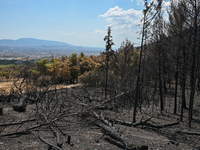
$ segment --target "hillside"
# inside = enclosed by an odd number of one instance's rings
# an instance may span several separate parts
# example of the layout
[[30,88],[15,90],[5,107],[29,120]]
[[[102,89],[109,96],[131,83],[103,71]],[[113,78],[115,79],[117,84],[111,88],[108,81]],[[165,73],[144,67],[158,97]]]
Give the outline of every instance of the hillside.
[[104,48],[93,47],[89,47],[75,46],[67,43],[61,42],[56,41],[42,40],[31,38],[20,38],[22,39],[14,40],[6,39],[0,40],[0,53],[1,59],[5,59],[22,58],[34,58],[51,57],[53,53],[55,55],[53,56],[59,57],[63,55],[70,55],[73,53],[78,53],[83,52],[87,55],[97,55],[102,51],[104,51]]
[[17,46],[24,47],[25,45],[25,47],[29,46],[27,47],[34,46],[74,46],[72,45],[67,43],[55,41],[43,40],[32,38],[21,38],[17,40],[4,39],[0,40],[0,46]]

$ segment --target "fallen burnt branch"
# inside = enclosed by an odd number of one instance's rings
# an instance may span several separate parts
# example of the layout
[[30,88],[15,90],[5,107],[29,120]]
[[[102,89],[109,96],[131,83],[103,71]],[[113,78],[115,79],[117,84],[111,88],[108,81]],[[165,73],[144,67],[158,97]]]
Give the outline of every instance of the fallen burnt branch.
[[134,146],[131,144],[129,144],[129,139],[128,141],[125,137],[124,138],[122,134],[121,136],[118,132],[112,125],[109,121],[104,119],[103,117],[98,115],[97,113],[93,111],[94,116],[99,119],[105,124],[104,126],[98,125],[100,127],[105,131],[105,134],[109,135],[111,137],[116,140],[120,141],[125,147],[127,150],[127,148],[131,148],[131,150]]
[[180,122],[175,122],[173,123],[161,125],[159,126],[151,124],[146,122],[144,125],[155,128],[159,129],[162,128],[172,126],[180,124],[178,123]]
[[53,126],[52,125],[50,126],[52,130],[55,137],[56,137],[57,145],[58,147],[62,148],[63,142],[59,139],[61,139],[60,136],[59,132],[55,130]]
[[77,113],[73,113],[71,114],[60,114],[58,117],[53,119],[52,121],[44,123],[45,124],[38,124],[27,128],[22,131],[16,132],[12,132],[4,134],[0,134],[0,137],[7,136],[17,135],[22,134],[29,134],[31,130],[44,126],[54,122],[62,118],[63,117],[74,115],[78,114]]
[[114,128],[113,128],[105,125],[100,127],[104,130],[107,135],[108,135],[112,138],[119,141],[124,145],[126,149],[132,149],[137,146],[134,146],[136,145],[131,144],[129,140],[125,137],[117,132]]
[[73,146],[73,143],[71,141],[71,136],[69,134],[68,137],[67,135],[68,134],[64,133],[61,129],[62,128],[59,128],[57,124],[55,122],[52,124],[56,126],[56,127],[61,133],[65,138],[66,136],[67,136],[67,137],[67,140],[65,142],[69,144],[71,146]]
[[112,123],[105,119],[104,118],[102,114],[101,115],[100,117],[96,112],[92,111],[92,112],[96,118],[98,118],[100,120],[106,125],[113,128],[114,129],[116,128],[114,128]]
[[63,136],[66,136],[66,132],[65,134],[59,126],[58,128],[58,126],[54,121],[53,125],[57,127],[56,128],[60,131]]
[[17,135],[21,135],[28,134],[32,133],[28,130],[24,130],[24,131],[13,132],[4,134],[0,134],[0,137],[10,136]]
[[[80,101],[81,101],[81,103],[77,103],[77,104],[85,106],[87,106],[87,110],[86,108],[85,113],[87,111],[91,111],[96,109],[100,110],[101,109],[105,109],[105,107],[103,106],[102,108],[102,105],[106,104],[110,102],[115,99],[120,98],[120,97],[133,91],[135,90],[130,90],[132,91],[128,91],[124,93],[122,93],[120,94],[105,100],[98,100],[98,103],[92,105],[86,104],[82,102],[82,99],[79,98],[81,97],[76,96],[79,100]],[[108,108],[107,108],[106,109],[110,109]]]
[[128,126],[131,126],[136,127],[140,125],[144,125],[150,127],[157,128],[158,129],[171,126],[177,125],[180,123],[178,122],[171,123],[167,124],[161,125],[160,126],[151,124],[146,121],[148,121],[152,118],[150,118],[144,121],[141,120],[140,122],[136,123],[129,122],[117,119],[114,120],[115,122],[116,123]]
[[63,144],[63,142],[61,142],[60,138],[61,140],[59,132],[57,131],[56,130],[50,122],[45,114],[41,113],[40,113],[45,119],[46,123],[49,123],[50,127],[53,132],[54,136],[56,137],[57,145],[57,146],[61,148]]
[[112,101],[125,95],[131,93],[129,92],[133,92],[135,90],[132,90],[125,92],[117,95],[113,97],[109,98],[105,100],[101,99],[100,100],[94,99],[91,97],[90,96],[91,101],[89,102],[94,101],[97,103],[88,103],[84,102],[84,99],[80,97],[74,92],[72,92],[73,96],[77,98],[78,100],[78,102],[76,102],[78,105],[87,106],[86,111],[85,109],[85,113],[87,111],[91,111],[96,109],[101,110],[107,109],[111,110],[114,108],[112,107],[102,106],[104,105],[111,102]]
[[0,126],[4,126],[17,125],[29,122],[36,121],[36,119],[31,119],[29,120],[25,120],[17,122],[4,123],[0,123]]
[[132,126],[133,123],[131,122],[129,122],[117,119],[114,119],[114,121],[117,125],[118,124],[129,126]]
[[[74,116],[82,113],[81,106],[77,105],[73,101],[75,96],[71,97],[71,93],[65,91],[65,93],[57,92],[56,89],[49,92],[49,88],[39,87],[36,85],[32,85],[32,82],[24,82],[25,80],[23,79],[19,87],[16,85],[17,91],[13,94],[18,98],[12,107],[15,111],[23,112],[26,111],[26,104],[29,103],[33,105],[29,107],[30,109],[28,112],[20,114],[19,113],[15,113],[10,117],[15,116],[12,118],[18,118],[15,120],[6,119],[0,122],[1,132],[0,137],[8,137],[10,136],[15,137],[22,136],[25,134],[35,134],[39,133],[38,136],[39,139],[53,149],[61,149],[65,141],[71,146],[73,146],[73,143],[71,143],[71,136],[68,136],[62,132],[60,128],[59,128],[54,124],[58,123],[59,125],[66,126],[77,123],[73,119],[73,117],[67,117],[70,116]],[[42,133],[46,131],[51,133],[52,132],[51,136],[55,137],[55,141],[57,144],[52,141],[48,141]],[[21,119],[25,116],[27,120]],[[1,130],[5,128],[8,130]],[[18,121],[19,117],[21,121]],[[88,106],[88,104],[85,105]],[[29,118],[26,117],[29,116]]]
[[147,121],[148,121],[152,118],[150,118],[144,121],[141,120],[140,122],[136,123],[129,122],[117,119],[114,119],[115,123],[117,123],[122,125],[131,126],[135,127],[141,125],[145,125]]
[[182,134],[195,135],[200,135],[200,132],[195,132],[183,131],[176,131],[177,134]]
[[135,90],[132,90],[125,92],[117,95],[106,100],[101,102],[100,105],[108,103],[113,100],[119,98],[124,95],[134,91]]
[[16,111],[21,112],[25,112],[26,110],[26,106],[25,102],[26,104],[27,95],[23,95],[20,99],[18,103],[13,105],[13,109]]
[[[45,126],[51,124],[60,119],[63,117],[74,115],[78,114],[77,113],[74,113],[70,114],[61,114],[52,120],[48,122],[41,124],[34,125],[30,127],[28,127],[25,129],[21,131],[12,132],[3,134],[0,134],[0,137],[10,136],[19,135],[17,136],[22,135],[30,134],[32,130],[37,129],[37,128]],[[62,145],[63,144],[58,144],[62,142],[58,142],[60,138],[57,138],[57,141],[58,145]],[[23,122],[28,122],[26,121],[21,121],[23,125]],[[19,122],[17,123],[16,121],[15,125],[19,124]],[[70,145],[73,146],[72,142]],[[35,119],[31,120],[32,121]],[[9,123],[8,124],[9,126]]]
[[29,131],[46,125],[48,124],[38,124],[40,125],[36,125],[28,128],[22,131],[14,132],[7,133],[5,134],[0,134],[0,137],[8,136],[19,135],[27,134],[32,133]]
[[73,96],[74,96],[79,99],[79,101],[83,102],[84,100],[80,98],[77,94],[74,93],[74,91],[72,92]]
[[50,147],[58,150],[60,150],[62,149],[58,147],[52,144],[51,144],[43,139],[41,137],[39,133],[38,132],[38,137],[39,139]]
[[[0,137],[10,136],[17,135],[21,135],[30,134],[31,132],[31,130],[33,130],[43,126],[49,125],[49,124],[54,122],[58,120],[58,118],[59,120],[61,116],[58,116],[60,117],[56,118],[50,122],[49,122],[42,124],[35,125],[27,128],[21,131],[16,132],[12,132],[4,134],[0,134]],[[62,142],[60,142],[60,138],[59,137],[58,132],[56,132],[57,142],[58,146],[60,147],[62,146]],[[52,148],[57,148],[58,150],[58,147],[51,144],[43,140],[42,138],[40,140],[47,144],[48,145],[54,147]],[[67,115],[63,115],[63,117],[66,116],[75,115],[73,114],[69,114]],[[70,141],[70,145],[73,146],[73,145]]]
[[101,126],[102,125],[97,125],[102,128],[105,133],[106,134],[110,136],[112,138],[116,140],[121,142],[125,147],[127,150],[131,149],[130,150],[135,148],[136,149],[140,149],[141,147],[145,150],[149,149],[148,148],[147,146],[137,146],[133,144],[132,143],[129,139],[124,136],[117,131],[108,120],[104,119],[105,118],[101,115],[100,117],[96,112],[92,111],[95,117],[101,120],[105,125]]

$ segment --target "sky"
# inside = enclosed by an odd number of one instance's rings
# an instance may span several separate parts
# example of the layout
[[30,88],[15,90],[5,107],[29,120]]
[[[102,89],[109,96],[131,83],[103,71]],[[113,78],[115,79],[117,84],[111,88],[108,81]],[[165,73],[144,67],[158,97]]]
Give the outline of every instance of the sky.
[[[108,26],[111,26],[111,33],[114,44],[115,42],[114,48],[119,48],[122,42],[127,38],[136,45],[139,45],[140,41],[140,36],[137,32],[141,30],[138,26],[140,22],[142,16],[143,4],[143,0],[0,0],[0,39],[9,39],[16,40],[20,38],[34,38],[46,40],[59,41],[68,43],[76,46],[97,47],[105,47],[105,41],[103,40],[107,33]],[[165,2],[165,6],[169,6],[169,2]]]

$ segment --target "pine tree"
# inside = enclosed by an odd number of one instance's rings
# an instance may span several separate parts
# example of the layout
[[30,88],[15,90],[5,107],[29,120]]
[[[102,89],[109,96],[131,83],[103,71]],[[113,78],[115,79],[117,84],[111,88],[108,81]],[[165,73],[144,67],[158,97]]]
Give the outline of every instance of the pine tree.
[[112,45],[114,45],[111,34],[111,27],[108,27],[108,29],[107,36],[105,36],[104,41],[106,41],[106,51],[104,52],[105,58],[106,56],[105,62],[106,66],[105,66],[106,68],[105,69],[106,73],[105,78],[105,100],[107,97],[107,86],[108,80],[107,82],[108,78],[108,65],[109,57],[114,54],[114,51],[112,49]]

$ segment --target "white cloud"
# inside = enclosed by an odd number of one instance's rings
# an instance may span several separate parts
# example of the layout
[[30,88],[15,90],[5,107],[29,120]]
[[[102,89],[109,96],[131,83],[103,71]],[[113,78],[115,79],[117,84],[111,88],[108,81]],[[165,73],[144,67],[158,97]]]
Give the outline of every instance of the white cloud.
[[114,35],[126,35],[133,36],[137,36],[136,33],[137,31],[134,29],[130,29],[128,30],[124,30],[116,31],[116,30],[111,33]]
[[106,34],[107,31],[105,30],[106,31],[101,30],[97,30],[99,29],[95,30],[94,32],[88,32],[87,35],[91,35],[100,34]]
[[138,11],[133,9],[123,10],[123,9],[118,7],[118,6],[113,7],[115,8],[110,8],[107,12],[101,15],[99,15],[99,17],[103,17],[108,18],[105,20],[111,24],[108,26],[113,26],[113,29],[120,29],[129,28],[133,27],[133,26],[138,24],[140,21],[140,19],[142,15],[142,11]]
[[139,5],[143,5],[144,3],[144,1],[142,0],[136,0],[138,6]]
[[58,33],[64,34],[66,34],[62,31],[61,31]]
[[113,7],[115,8],[110,8],[105,14],[101,15],[98,16],[101,17],[108,17],[117,16],[132,15],[136,16],[141,14],[143,12],[132,9],[126,10],[128,11],[121,9],[123,8],[119,8],[118,6]]
[[143,5],[144,4],[144,0],[130,0],[131,4],[133,2],[137,4],[135,5]]
[[105,31],[100,30],[96,30],[95,29],[94,34],[105,34],[107,32]]
[[92,35],[93,33],[92,32],[88,32],[87,35]]
[[165,8],[170,6],[170,1],[166,2],[167,1],[162,2],[165,4],[163,4]]
[[[124,10],[123,8],[118,8],[120,7],[116,6],[112,8],[111,8],[106,12],[103,14],[99,15],[99,17],[104,17],[108,23],[112,28],[112,32],[114,43],[116,44],[115,46],[119,47],[121,42],[125,40],[127,38],[133,42],[138,42],[137,37],[140,36],[136,33],[138,29],[137,25],[139,24],[141,19],[143,16],[142,10],[138,11],[133,9]],[[134,2],[135,0],[131,1]],[[107,29],[107,26],[106,27]],[[105,34],[106,36],[106,33]]]

